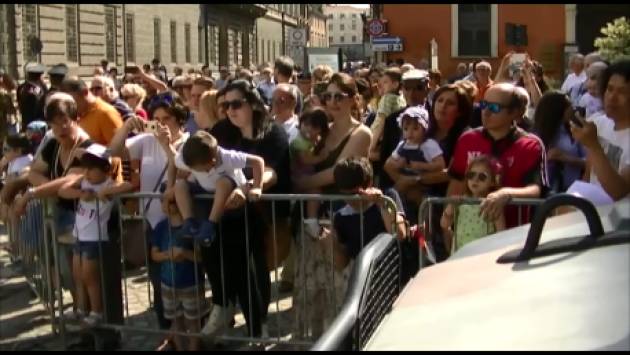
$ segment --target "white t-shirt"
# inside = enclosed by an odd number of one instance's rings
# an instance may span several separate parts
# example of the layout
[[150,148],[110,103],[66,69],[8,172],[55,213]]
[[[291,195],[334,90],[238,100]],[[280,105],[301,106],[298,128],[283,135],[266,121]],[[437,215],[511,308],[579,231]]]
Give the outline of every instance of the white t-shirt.
[[[98,216],[97,213],[97,199],[90,201],[79,200],[77,206],[75,221],[75,227],[72,234],[80,241],[87,241],[91,242],[104,241],[108,241],[107,226],[111,213],[114,204],[113,200],[109,200],[105,201],[101,200],[98,201]],[[81,190],[92,190],[97,193],[106,187],[113,185],[113,180],[109,178],[104,182],[97,185],[91,184],[84,178],[81,183]],[[99,225],[100,227],[100,236],[99,233]]]
[[217,180],[222,176],[226,176],[233,179],[237,186],[242,186],[246,183],[246,179],[242,169],[246,167],[247,157],[245,153],[233,150],[228,150],[218,147],[217,165],[207,172],[201,172],[193,170],[184,164],[181,148],[177,154],[175,160],[176,167],[181,170],[190,172],[191,174],[203,189],[210,192],[215,190]]
[[[159,192],[158,179],[164,170],[168,163],[168,158],[162,147],[154,135],[150,133],[143,133],[127,139],[125,143],[130,155],[131,160],[141,160],[140,173],[140,191],[146,193]],[[142,213],[145,206],[150,203],[145,215],[152,228],[155,228],[158,223],[166,217],[161,207],[160,199],[141,199],[140,213]],[[188,139],[189,133],[184,133],[180,139],[173,144],[177,148]],[[160,182],[160,184],[168,179],[165,171]]]
[[575,85],[583,83],[587,78],[585,71],[584,69],[580,74],[579,76],[574,73],[570,73],[567,77],[563,83],[561,87],[561,92],[566,93]]
[[422,161],[419,159],[413,159],[415,156],[415,154],[401,154],[402,151],[411,152],[418,151],[422,153],[426,162],[430,162],[437,157],[443,155],[442,150],[437,142],[433,139],[428,138],[420,145],[410,143],[405,140],[401,140],[401,141],[393,152],[392,157],[396,159],[406,158],[410,160],[411,162],[416,161]]
[[282,125],[284,129],[287,134],[289,143],[290,143],[298,136],[299,132],[299,121],[298,116],[294,114],[291,118],[282,123]]
[[[614,130],[614,121],[602,113],[590,116],[588,120],[593,122],[597,127],[597,131],[600,143],[611,165],[619,172],[630,166],[630,128],[619,130]],[[590,178],[590,182],[598,185],[602,185],[593,171],[591,171]]]
[[578,106],[585,108],[585,114],[587,118],[595,114],[603,111],[603,105],[601,99],[593,96],[587,92],[581,97],[579,101]]
[[33,155],[31,154],[18,157],[9,163],[7,169],[7,176],[17,176],[21,174],[25,169],[30,166],[30,165],[33,160]]

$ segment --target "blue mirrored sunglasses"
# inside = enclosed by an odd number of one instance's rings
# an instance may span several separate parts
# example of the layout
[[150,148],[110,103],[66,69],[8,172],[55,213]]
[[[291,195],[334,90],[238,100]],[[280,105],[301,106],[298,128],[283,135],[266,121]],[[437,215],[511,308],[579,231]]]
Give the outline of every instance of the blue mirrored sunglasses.
[[498,103],[490,102],[483,100],[479,102],[479,106],[482,110],[487,109],[491,112],[496,114],[500,112],[505,106],[502,105]]

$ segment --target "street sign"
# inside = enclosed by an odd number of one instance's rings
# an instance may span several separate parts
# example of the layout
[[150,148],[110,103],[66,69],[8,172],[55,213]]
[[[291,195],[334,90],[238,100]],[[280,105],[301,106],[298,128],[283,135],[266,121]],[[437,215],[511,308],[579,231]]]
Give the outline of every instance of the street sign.
[[385,25],[383,21],[379,19],[373,19],[369,21],[367,25],[368,29],[368,34],[371,36],[378,36],[384,33],[385,29]]
[[372,51],[389,52],[398,52],[403,51],[403,46],[402,39],[399,37],[387,36],[389,37],[372,37]]
[[307,38],[306,33],[306,29],[302,28],[289,28],[288,33],[289,45],[294,46],[306,46]]

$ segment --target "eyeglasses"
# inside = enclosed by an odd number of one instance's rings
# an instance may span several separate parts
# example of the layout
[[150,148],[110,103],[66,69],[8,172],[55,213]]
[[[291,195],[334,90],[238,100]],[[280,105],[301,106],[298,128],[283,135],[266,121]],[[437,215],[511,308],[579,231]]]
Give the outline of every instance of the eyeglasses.
[[507,105],[503,105],[498,103],[490,102],[483,100],[479,102],[479,106],[481,110],[487,109],[491,112],[495,114],[499,113],[503,108],[507,108]]
[[227,111],[230,107],[234,110],[236,110],[240,109],[247,100],[243,98],[243,99],[236,100],[230,101],[225,101],[220,104],[223,109]]
[[170,106],[174,103],[174,97],[171,93],[167,92],[163,93],[153,96],[149,102],[148,107],[151,111],[155,106],[159,105],[164,104]]
[[472,180],[475,179],[481,182],[484,182],[489,179],[489,175],[488,174],[484,172],[480,172],[478,173],[473,171],[469,171],[466,175],[466,179],[468,180]]
[[320,100],[324,102],[326,102],[332,99],[333,100],[337,102],[341,101],[344,99],[349,97],[350,95],[346,93],[341,92],[333,93],[327,92],[320,95]]

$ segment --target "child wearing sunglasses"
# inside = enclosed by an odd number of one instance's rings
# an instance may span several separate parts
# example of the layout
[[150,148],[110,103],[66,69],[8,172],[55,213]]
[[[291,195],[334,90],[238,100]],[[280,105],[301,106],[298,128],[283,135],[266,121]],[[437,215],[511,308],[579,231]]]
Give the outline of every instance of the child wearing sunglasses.
[[[447,238],[453,240],[451,249],[451,253],[459,249],[466,244],[475,240],[505,229],[505,219],[502,213],[494,222],[486,222],[480,214],[480,204],[463,204],[456,206],[449,204],[446,208],[443,214],[440,222],[443,232],[451,238]],[[500,164],[495,160],[486,155],[480,155],[469,162],[465,175],[465,187],[466,197],[480,198],[484,198],[490,193],[501,187],[501,178],[502,168]],[[455,221],[455,229],[452,228]]]
[[[299,134],[290,144],[290,150],[292,179],[295,183],[305,176],[312,175],[315,171],[315,165],[324,160],[328,156],[324,152],[324,143],[329,132],[328,121],[328,116],[324,110],[320,108],[316,108],[302,114],[299,119]],[[305,232],[311,236],[317,238],[320,234],[320,226],[317,218],[320,202],[311,200],[306,202]],[[312,190],[298,191],[302,193],[321,193],[321,190]]]

